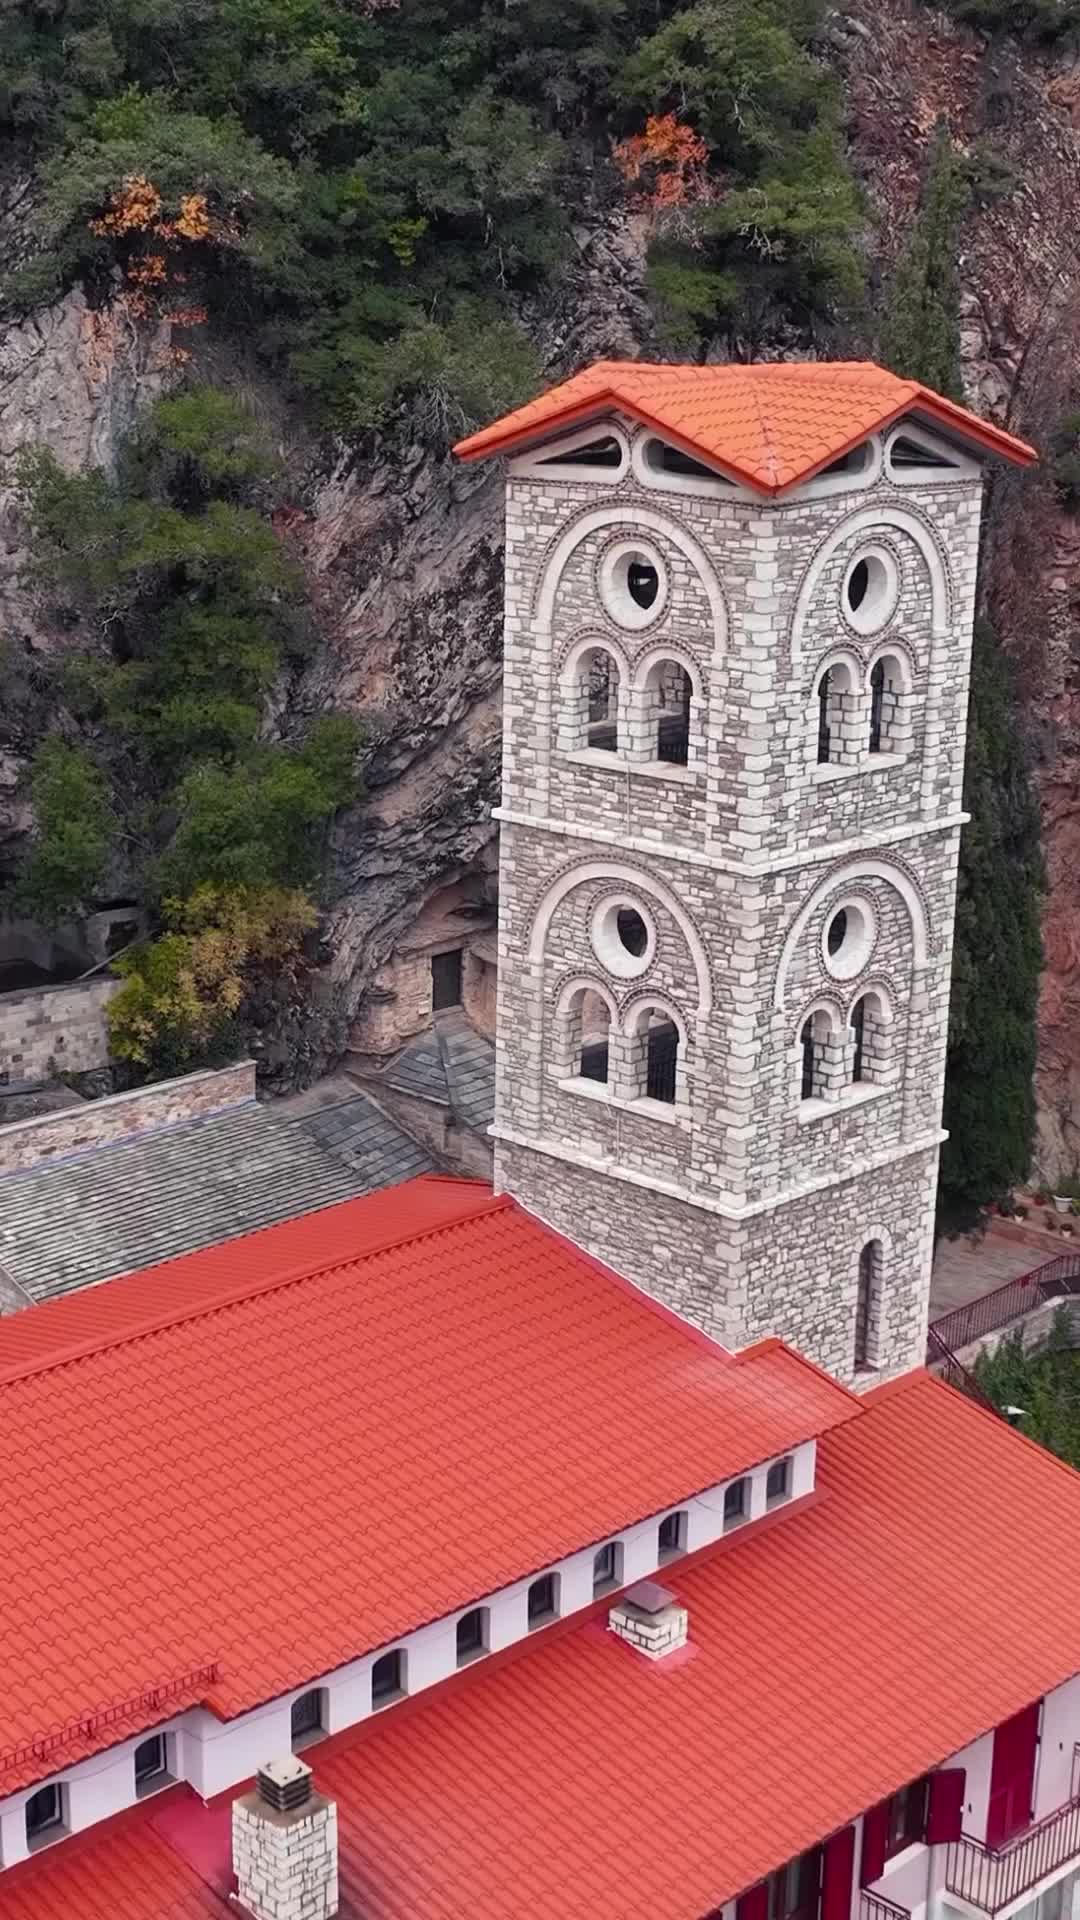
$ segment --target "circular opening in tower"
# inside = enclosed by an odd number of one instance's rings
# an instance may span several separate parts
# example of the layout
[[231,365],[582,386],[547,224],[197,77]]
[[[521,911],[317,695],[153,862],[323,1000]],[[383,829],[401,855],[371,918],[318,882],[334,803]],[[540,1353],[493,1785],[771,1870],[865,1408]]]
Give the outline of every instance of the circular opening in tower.
[[623,896],[609,896],[598,904],[593,913],[591,925],[592,944],[598,959],[609,973],[622,978],[634,978],[644,973],[652,962],[656,946],[656,931],[650,916]]
[[659,577],[656,569],[650,562],[641,560],[631,560],[627,570],[627,587],[631,598],[637,606],[644,610],[650,610],[657,600],[659,589]]
[[649,937],[646,925],[640,914],[634,908],[620,908],[616,914],[616,930],[619,941],[627,953],[637,960],[646,952]]
[[852,978],[867,964],[874,943],[875,927],[869,908],[861,901],[852,899],[843,902],[835,908],[827,920],[823,931],[822,954],[827,971],[838,979]]
[[632,629],[645,627],[658,617],[665,605],[668,587],[666,570],[659,554],[633,541],[617,541],[607,550],[600,564],[598,582],[600,594],[607,611],[621,626]]
[[848,623],[860,633],[875,632],[893,616],[899,595],[899,574],[895,559],[889,550],[882,546],[864,550],[856,556],[845,573],[842,591],[842,607]]

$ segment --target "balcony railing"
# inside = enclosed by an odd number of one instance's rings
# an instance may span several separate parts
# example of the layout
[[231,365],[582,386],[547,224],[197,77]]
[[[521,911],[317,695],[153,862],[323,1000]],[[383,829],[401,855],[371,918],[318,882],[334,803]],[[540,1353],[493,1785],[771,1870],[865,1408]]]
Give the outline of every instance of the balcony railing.
[[880,1896],[863,1889],[860,1898],[860,1920],[911,1920],[910,1910],[902,1907]]
[[[1080,1290],[1080,1254],[1070,1253],[1051,1259],[986,1294],[968,1302],[935,1320],[931,1327],[932,1335],[955,1353],[976,1340],[1021,1318],[1048,1300],[1068,1297]],[[927,1356],[927,1364],[932,1366],[938,1357],[931,1347]]]
[[998,1850],[991,1850],[966,1835],[948,1845],[946,1861],[946,1883],[948,1890],[990,1915],[997,1914],[1080,1854],[1080,1798],[1074,1798]]

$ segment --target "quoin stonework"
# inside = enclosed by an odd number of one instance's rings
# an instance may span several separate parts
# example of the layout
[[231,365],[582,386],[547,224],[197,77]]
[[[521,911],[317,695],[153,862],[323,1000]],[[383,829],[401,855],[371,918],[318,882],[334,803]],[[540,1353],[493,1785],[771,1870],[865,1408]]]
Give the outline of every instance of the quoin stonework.
[[[504,744],[495,1181],[556,1227],[732,1347],[777,1332],[841,1378],[872,1381],[920,1362],[925,1338],[941,1116],[983,453],[958,409],[920,407],[920,390],[870,366],[674,369],[597,367],[465,445],[467,455],[508,448]],[[769,453],[777,439],[818,434],[824,464],[794,485]],[[722,444],[732,395],[736,434],[757,435],[758,463],[700,459],[703,438]],[[821,424],[799,414],[807,374],[837,399],[836,417]]]

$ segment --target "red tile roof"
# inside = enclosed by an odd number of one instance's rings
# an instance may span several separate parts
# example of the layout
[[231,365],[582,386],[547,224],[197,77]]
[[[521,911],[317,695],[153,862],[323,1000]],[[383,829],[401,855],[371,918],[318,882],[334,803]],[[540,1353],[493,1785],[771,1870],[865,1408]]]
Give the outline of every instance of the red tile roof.
[[[163,1716],[144,1692],[172,1683],[167,1712],[195,1697],[231,1717],[856,1415],[860,1402],[776,1341],[733,1358],[482,1184],[422,1179],[53,1303],[0,1323],[0,1416],[5,1436],[5,1560],[0,1601],[0,1792],[8,1792]],[[46,1755],[29,1744],[51,1736]]]
[[[925,1374],[916,1373],[868,1398],[864,1416],[832,1432],[819,1444],[819,1498],[754,1532],[737,1536],[663,1578],[690,1610],[691,1658],[651,1666],[592,1622],[557,1627],[309,1753],[319,1786],[339,1803],[343,1919],[508,1920],[526,1910],[557,1920],[695,1920],[1080,1669],[1080,1625],[1059,1599],[1080,1581],[1080,1476]],[[203,1909],[155,1899],[145,1891],[162,1843],[148,1831],[138,1859],[95,1836],[99,1909],[113,1920],[202,1920]],[[13,1920],[97,1912],[66,1894],[61,1849],[46,1862],[15,1868]],[[72,1859],[72,1890],[87,1867]]]
[[696,366],[601,360],[459,443],[453,451],[464,460],[512,450],[616,408],[657,429],[690,454],[716,462],[757,492],[774,496],[804,481],[869,435],[912,412],[981,450],[1026,465],[1038,458],[1033,448],[915,381],[902,379],[871,362],[813,362]]

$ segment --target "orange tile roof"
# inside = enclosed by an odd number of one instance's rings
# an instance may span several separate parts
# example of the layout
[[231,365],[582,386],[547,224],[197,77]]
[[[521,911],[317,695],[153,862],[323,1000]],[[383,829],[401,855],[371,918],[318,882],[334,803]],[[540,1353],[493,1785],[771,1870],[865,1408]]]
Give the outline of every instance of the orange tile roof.
[[547,434],[617,409],[655,428],[692,455],[714,461],[757,492],[774,496],[808,479],[871,433],[913,412],[983,452],[998,454],[1024,466],[1038,458],[1033,448],[915,381],[905,380],[871,362],[803,362],[695,366],[599,361],[456,445],[454,452],[464,460],[513,451]]
[[[860,1413],[857,1399],[775,1341],[733,1358],[482,1184],[422,1179],[30,1311],[0,1325],[0,1410],[5,1438],[5,1556],[0,1597],[0,1793],[27,1784],[198,1697],[230,1717]],[[142,1696],[165,1683],[176,1688],[164,1710]]]
[[[602,1630],[602,1618],[550,1630],[309,1753],[319,1786],[339,1803],[343,1920],[377,1913],[380,1920],[509,1920],[526,1910],[558,1920],[696,1920],[1080,1669],[1080,1626],[1059,1598],[1080,1580],[1080,1476],[927,1375],[918,1372],[867,1398],[864,1416],[832,1432],[819,1444],[819,1498],[751,1533],[737,1536],[663,1576],[690,1611],[691,1657],[651,1666]],[[140,1860],[110,1846],[107,1830],[93,1837],[100,1911],[120,1920],[202,1920],[203,1909],[155,1899],[146,1882],[158,1869],[160,1838],[147,1830]],[[60,1912],[94,1913],[66,1894],[62,1849],[44,1859],[13,1870],[11,1920],[53,1920]],[[72,1888],[87,1868],[73,1857]]]

